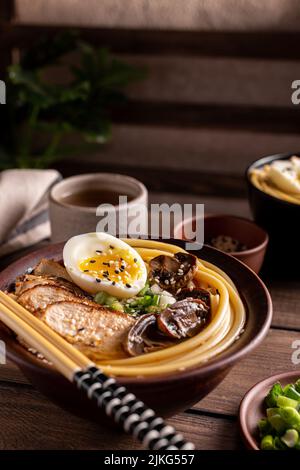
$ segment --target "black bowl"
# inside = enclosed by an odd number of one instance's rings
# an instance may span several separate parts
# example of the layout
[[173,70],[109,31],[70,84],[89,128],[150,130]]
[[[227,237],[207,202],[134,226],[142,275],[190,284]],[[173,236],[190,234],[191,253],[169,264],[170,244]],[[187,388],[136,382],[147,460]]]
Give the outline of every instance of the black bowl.
[[295,204],[288,202],[267,194],[254,186],[250,179],[250,172],[254,169],[259,168],[276,160],[281,160],[288,159],[292,156],[300,153],[285,153],[264,157],[254,162],[247,168],[246,175],[248,186],[248,191],[249,201],[254,220],[260,226],[266,230],[269,235],[269,244],[264,265],[264,271],[266,271],[274,277],[284,277],[285,279],[289,276],[293,278],[300,277],[300,271],[298,267],[300,260],[300,250],[298,249],[299,237],[299,230],[296,222],[300,219],[300,205]]

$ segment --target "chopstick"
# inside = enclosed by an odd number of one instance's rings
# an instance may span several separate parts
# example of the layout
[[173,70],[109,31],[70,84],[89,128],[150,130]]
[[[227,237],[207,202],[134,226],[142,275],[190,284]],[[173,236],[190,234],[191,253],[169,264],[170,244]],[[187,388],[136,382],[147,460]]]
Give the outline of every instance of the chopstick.
[[44,355],[62,375],[84,392],[88,398],[96,402],[97,406],[104,409],[105,413],[112,418],[128,433],[140,441],[144,446],[154,450],[194,450],[194,444],[185,441],[182,435],[177,433],[173,427],[166,424],[162,418],[157,416],[153,410],[149,408],[133,394],[129,392],[113,378],[108,376],[83,354],[39,319],[29,312],[4,292],[0,291],[0,320],[21,337],[32,347]]
[[86,368],[96,365],[79,351],[75,348],[47,325],[32,314],[14,300],[8,295],[1,291],[0,292],[0,301],[3,305],[12,310],[21,320],[25,321],[29,325],[37,332],[46,339],[53,344],[58,348],[67,356],[81,368]]

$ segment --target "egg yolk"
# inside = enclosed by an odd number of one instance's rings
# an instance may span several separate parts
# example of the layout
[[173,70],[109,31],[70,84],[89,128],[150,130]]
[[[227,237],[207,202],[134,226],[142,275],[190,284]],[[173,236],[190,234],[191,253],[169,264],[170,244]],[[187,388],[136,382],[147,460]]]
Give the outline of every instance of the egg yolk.
[[125,250],[110,248],[108,251],[97,250],[94,256],[83,260],[79,264],[79,270],[92,276],[99,282],[103,280],[110,282],[114,285],[118,283],[124,284],[125,286],[130,287],[132,282],[137,279],[140,271],[137,261],[137,259]]

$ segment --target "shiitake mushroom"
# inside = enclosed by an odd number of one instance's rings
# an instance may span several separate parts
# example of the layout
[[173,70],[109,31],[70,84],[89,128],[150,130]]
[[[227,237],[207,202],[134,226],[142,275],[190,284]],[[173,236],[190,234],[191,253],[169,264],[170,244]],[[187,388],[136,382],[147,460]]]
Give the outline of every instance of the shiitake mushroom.
[[150,272],[149,273],[150,279],[159,284],[162,289],[175,294],[180,289],[188,286],[189,282],[192,280],[197,264],[197,258],[192,254],[179,252],[173,255],[175,256],[160,255],[152,259],[149,263]]
[[143,314],[131,328],[128,333],[124,344],[124,348],[130,356],[135,356],[161,349],[173,343],[157,329],[157,314]]
[[148,314],[142,315],[132,327],[127,336],[124,346],[129,355],[135,356],[167,347],[181,340],[195,335],[203,328],[208,321],[210,316],[210,308],[203,300],[190,298],[186,298],[171,305],[165,309],[159,314]]
[[158,256],[152,259],[149,264],[150,271],[149,276],[150,280],[154,281],[164,290],[176,295],[177,301],[159,313],[154,313],[142,315],[131,328],[127,335],[124,346],[129,355],[135,356],[166,347],[186,338],[191,337],[198,333],[210,319],[210,293],[204,289],[189,289],[197,266],[197,258],[193,255],[186,253],[178,252],[174,256],[162,255]]
[[202,300],[189,297],[179,301],[168,307],[158,316],[157,321],[158,328],[166,335],[177,339],[182,339],[193,336],[199,332],[205,325],[209,319],[210,309]]
[[206,304],[207,308],[210,308],[210,294],[208,290],[202,288],[198,288],[190,289],[184,288],[186,289],[181,289],[179,293],[175,296],[178,301],[181,300],[188,298],[198,299],[203,301]]

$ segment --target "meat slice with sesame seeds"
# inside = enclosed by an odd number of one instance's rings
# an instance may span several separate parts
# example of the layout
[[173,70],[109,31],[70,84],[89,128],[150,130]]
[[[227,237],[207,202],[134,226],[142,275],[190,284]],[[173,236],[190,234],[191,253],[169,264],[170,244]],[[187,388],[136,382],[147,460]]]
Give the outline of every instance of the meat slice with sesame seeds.
[[99,360],[126,357],[127,355],[123,348],[123,343],[128,332],[136,320],[133,316],[122,312],[112,311],[108,308],[97,305],[86,304],[72,301],[62,301],[49,305],[43,312],[42,319],[45,323],[75,346],[90,358],[95,361]]

